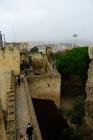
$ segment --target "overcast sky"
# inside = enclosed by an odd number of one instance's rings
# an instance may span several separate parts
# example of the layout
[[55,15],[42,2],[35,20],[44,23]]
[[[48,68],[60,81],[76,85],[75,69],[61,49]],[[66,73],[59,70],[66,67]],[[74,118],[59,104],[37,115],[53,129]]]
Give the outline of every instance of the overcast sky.
[[78,40],[83,40],[92,41],[93,43],[93,0],[0,0],[0,29],[6,36],[6,40],[9,41],[37,41],[41,40],[42,41],[47,40],[51,41],[52,40],[57,41],[55,40],[63,41],[67,41],[72,40],[73,33],[79,33]]

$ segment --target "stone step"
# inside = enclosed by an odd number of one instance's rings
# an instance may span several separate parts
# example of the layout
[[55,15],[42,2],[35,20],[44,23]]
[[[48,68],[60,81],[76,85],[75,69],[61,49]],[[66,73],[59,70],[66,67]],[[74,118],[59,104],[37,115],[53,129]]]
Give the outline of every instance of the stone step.
[[9,96],[8,94],[8,98],[10,98],[14,97],[14,94],[10,94]]
[[7,101],[11,102],[14,102],[14,99],[10,99]]
[[14,90],[13,89],[9,89],[11,90],[9,91],[14,93]]
[[8,97],[8,101],[14,100],[13,101],[15,100],[14,96],[10,96],[12,97]]
[[8,115],[14,115],[15,114],[14,110],[13,112],[10,112],[9,110]]
[[14,108],[8,108],[8,115],[15,115],[15,113]]
[[15,115],[13,113],[12,115],[8,115],[7,122],[14,121],[15,121]]
[[7,106],[9,107],[7,108],[11,108],[15,109],[15,104],[11,102],[9,102]]

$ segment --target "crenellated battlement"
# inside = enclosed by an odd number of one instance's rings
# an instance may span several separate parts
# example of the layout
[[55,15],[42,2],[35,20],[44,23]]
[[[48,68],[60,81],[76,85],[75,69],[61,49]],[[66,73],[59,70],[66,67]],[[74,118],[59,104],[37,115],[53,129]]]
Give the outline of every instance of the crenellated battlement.
[[20,72],[20,50],[27,48],[28,44],[26,43],[17,43],[13,42],[15,43],[5,43],[4,48],[1,48],[0,46],[0,66],[2,66],[6,68],[6,67],[10,70],[14,70],[15,74],[19,74]]
[[5,45],[5,49],[6,47],[9,48],[10,47],[11,49],[11,47],[15,49],[15,48],[20,50],[28,48],[28,43],[26,42],[6,42]]
[[0,46],[0,51],[10,50],[14,51],[16,49],[20,50],[25,49],[28,47],[28,43],[26,42],[7,42],[5,43],[3,48],[1,47]]

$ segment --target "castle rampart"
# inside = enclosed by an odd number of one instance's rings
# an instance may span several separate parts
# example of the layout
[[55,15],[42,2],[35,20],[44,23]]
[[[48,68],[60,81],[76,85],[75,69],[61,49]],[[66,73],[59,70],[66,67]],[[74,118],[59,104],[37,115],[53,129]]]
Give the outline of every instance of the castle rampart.
[[11,70],[15,70],[14,71],[15,74],[19,74],[20,70],[20,49],[17,47],[16,47],[11,46],[7,47],[0,49],[0,67],[4,67],[6,70],[6,68],[11,71]]
[[32,76],[27,78],[29,86],[29,90],[30,88],[32,98],[44,99],[49,100],[53,100],[55,104],[59,107],[60,105],[60,93],[61,79],[60,75],[47,75],[33,76],[35,75]]

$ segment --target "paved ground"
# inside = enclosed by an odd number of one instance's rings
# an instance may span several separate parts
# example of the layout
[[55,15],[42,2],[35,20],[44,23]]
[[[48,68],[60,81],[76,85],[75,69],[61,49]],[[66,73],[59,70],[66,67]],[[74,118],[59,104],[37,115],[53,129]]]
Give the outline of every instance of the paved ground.
[[25,138],[26,136],[26,127],[28,122],[30,122],[30,118],[28,105],[26,95],[24,84],[20,84],[22,85],[16,87],[16,122],[17,136],[17,140],[19,138],[20,134],[23,134]]

